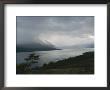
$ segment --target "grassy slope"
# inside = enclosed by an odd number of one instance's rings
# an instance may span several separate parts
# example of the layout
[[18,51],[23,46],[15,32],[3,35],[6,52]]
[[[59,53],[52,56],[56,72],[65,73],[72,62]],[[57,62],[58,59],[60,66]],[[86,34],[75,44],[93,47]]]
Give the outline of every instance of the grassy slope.
[[39,70],[34,69],[32,73],[39,74],[94,74],[94,52],[87,52],[82,55],[74,57],[71,57],[67,59],[55,62],[52,62],[48,64],[44,64],[44,66],[40,68],[39,69]]

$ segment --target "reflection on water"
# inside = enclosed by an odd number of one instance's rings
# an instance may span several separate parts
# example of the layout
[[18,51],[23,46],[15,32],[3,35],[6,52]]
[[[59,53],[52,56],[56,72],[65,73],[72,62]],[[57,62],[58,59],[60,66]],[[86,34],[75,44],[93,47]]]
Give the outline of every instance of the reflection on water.
[[[35,54],[38,55],[40,55],[40,59],[39,59],[37,64],[36,62],[36,65],[41,66],[45,63],[54,62],[59,61],[57,60],[62,60],[66,58],[72,57],[80,55],[85,52],[91,51],[95,50],[92,48],[76,48],[72,49],[67,49],[59,50],[45,51],[34,51]],[[26,57],[30,56],[28,55],[34,52],[18,52],[20,53],[17,53],[16,58],[17,61],[16,62],[17,64],[25,62],[24,58],[28,58]]]

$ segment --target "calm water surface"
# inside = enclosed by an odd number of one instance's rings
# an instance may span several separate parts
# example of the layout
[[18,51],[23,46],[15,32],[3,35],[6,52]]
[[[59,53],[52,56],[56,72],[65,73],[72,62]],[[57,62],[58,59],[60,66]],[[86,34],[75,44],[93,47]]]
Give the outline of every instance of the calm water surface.
[[54,62],[65,59],[70,57],[74,57],[80,55],[81,55],[85,52],[92,51],[94,51],[94,48],[75,48],[73,49],[67,49],[59,50],[45,51],[41,51],[27,52],[18,52],[16,55],[16,63],[19,64],[25,62],[24,58],[26,58],[30,55],[28,54],[35,53],[36,55],[40,55],[40,59],[37,61],[39,62],[34,65],[37,66],[41,66],[45,63]]

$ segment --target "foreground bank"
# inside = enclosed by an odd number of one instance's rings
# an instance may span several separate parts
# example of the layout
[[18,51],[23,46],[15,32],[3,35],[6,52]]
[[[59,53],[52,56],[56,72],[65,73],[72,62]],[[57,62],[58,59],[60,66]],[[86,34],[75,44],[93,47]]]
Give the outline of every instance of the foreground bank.
[[83,55],[75,56],[77,57],[72,57],[62,60],[55,62],[50,62],[49,64],[45,64],[41,67],[37,67],[28,69],[25,69],[26,65],[27,65],[26,63],[21,65],[17,65],[17,74],[94,74],[94,52],[85,52],[87,53],[83,53]]

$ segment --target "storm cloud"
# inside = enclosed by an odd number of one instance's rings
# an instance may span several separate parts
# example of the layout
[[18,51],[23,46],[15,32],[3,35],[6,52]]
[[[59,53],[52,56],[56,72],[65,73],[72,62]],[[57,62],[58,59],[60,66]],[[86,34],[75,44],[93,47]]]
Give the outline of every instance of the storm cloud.
[[17,29],[17,46],[18,44],[33,43],[40,43],[41,41],[45,41],[45,40],[49,42],[58,47],[71,46],[77,45],[92,44],[94,43],[94,16],[18,16],[16,17]]

